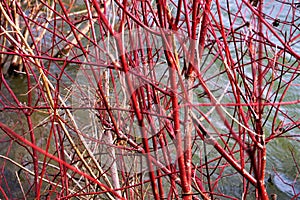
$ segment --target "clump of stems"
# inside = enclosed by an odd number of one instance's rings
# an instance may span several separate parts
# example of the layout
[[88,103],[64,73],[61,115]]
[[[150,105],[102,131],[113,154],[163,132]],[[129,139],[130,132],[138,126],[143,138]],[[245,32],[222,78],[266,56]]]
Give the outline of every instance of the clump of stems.
[[[280,195],[266,187],[273,182],[274,177],[291,190],[289,197],[296,199],[300,194],[296,184],[300,173],[297,157],[299,142],[299,64],[300,56],[298,3],[283,1],[251,1],[187,0],[170,1],[157,0],[151,1],[116,0],[102,1],[73,0],[41,1],[1,1],[0,2],[0,87],[0,199],[19,198],[104,199],[273,199]],[[290,155],[294,173],[293,182],[287,182],[281,173],[267,164],[273,162],[269,156],[269,146],[280,142],[292,144],[286,153]],[[237,187],[238,194],[229,191]]]

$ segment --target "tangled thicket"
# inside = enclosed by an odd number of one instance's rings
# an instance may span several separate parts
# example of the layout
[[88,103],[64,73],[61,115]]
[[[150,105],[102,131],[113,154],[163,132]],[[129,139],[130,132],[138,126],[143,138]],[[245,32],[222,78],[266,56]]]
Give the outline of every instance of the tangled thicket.
[[[300,172],[297,147],[299,147],[299,67],[300,53],[299,8],[298,3],[285,1],[260,1],[176,0],[137,1],[131,0],[114,0],[102,2],[91,0],[21,1],[17,0],[9,1],[1,0],[0,5],[0,63],[1,67],[0,118],[0,197],[5,199],[20,198],[54,198],[67,199],[73,197],[84,199],[238,199],[261,199],[276,198],[277,193],[266,187],[266,180],[276,176],[291,190],[290,197],[297,199],[300,194],[296,185]],[[293,163],[294,181],[287,183],[277,170],[266,171],[267,162],[272,162],[268,156],[268,145],[272,142],[291,142],[294,146],[288,153]]]

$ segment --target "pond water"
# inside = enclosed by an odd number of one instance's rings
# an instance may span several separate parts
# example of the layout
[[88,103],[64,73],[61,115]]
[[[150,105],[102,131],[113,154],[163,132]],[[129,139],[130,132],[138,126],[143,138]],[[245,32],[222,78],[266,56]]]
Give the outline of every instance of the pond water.
[[[278,195],[278,199],[289,199],[296,194],[300,194],[300,185],[299,170],[298,173],[295,164],[300,165],[300,158],[299,127],[289,132],[290,135],[299,135],[289,140],[283,138],[272,141],[267,145],[267,168],[269,183],[266,179],[267,185],[268,194],[275,193]],[[296,5],[291,6],[293,1],[282,1],[266,0],[264,2],[263,13],[266,15],[265,20],[271,24],[274,22],[274,19],[279,19],[280,23],[276,31],[282,39],[285,33],[291,36],[285,40],[287,41],[294,39],[291,43],[292,48],[296,53],[300,54],[300,31],[299,27],[300,7],[296,8]],[[236,12],[240,9],[244,20],[254,23],[256,19],[252,17],[252,11],[245,6],[240,7],[243,1],[237,0],[229,0],[229,4],[231,11]],[[298,77],[289,91],[290,91],[285,99],[286,101],[291,100],[300,100],[300,80]],[[284,106],[284,110],[292,116],[295,121],[300,120],[300,105],[298,104],[288,106]],[[270,40],[279,46],[283,45],[268,29],[264,29],[264,32],[269,36]],[[229,28],[230,26],[229,20],[226,20],[227,13],[225,11],[223,15],[225,26]],[[224,183],[225,190],[229,190],[233,187],[230,184],[230,179],[229,181]],[[265,130],[267,133],[271,128],[270,123],[266,123]],[[219,1],[222,6],[227,7],[226,1]],[[239,197],[240,193],[238,191],[235,196]],[[289,187],[293,185],[296,187]],[[212,8],[215,9],[213,4]],[[292,6],[295,9],[291,9]],[[288,80],[288,74],[286,78]],[[226,186],[228,183],[230,186]],[[297,199],[300,199],[299,195]]]

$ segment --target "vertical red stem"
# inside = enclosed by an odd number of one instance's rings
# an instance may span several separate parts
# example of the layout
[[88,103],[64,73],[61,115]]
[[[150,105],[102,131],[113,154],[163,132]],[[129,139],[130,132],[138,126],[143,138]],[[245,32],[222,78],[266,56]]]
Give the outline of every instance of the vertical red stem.
[[165,55],[166,55],[169,67],[169,76],[171,87],[171,93],[172,107],[173,115],[172,113],[174,127],[174,131],[176,138],[176,150],[180,176],[183,192],[183,199],[187,200],[192,198],[190,185],[189,184],[188,179],[186,175],[186,168],[185,164],[184,153],[182,147],[182,138],[180,124],[180,119],[179,104],[178,99],[177,76],[178,72],[177,70],[176,63],[174,63],[174,58],[170,51],[165,51]]
[[266,157],[266,153],[265,136],[263,131],[262,122],[263,110],[264,110],[262,102],[263,94],[263,79],[264,81],[263,72],[263,63],[262,65],[263,57],[263,42],[264,40],[262,36],[263,32],[263,23],[261,19],[262,19],[263,13],[263,5],[264,1],[260,0],[258,9],[258,13],[260,17],[258,19],[259,41],[258,46],[258,57],[257,70],[258,74],[257,77],[258,81],[257,86],[257,94],[258,106],[257,110],[258,114],[258,118],[256,121],[256,130],[259,137],[260,137],[258,141],[260,142],[263,147],[263,149],[258,149],[257,158],[257,165],[258,163],[256,170],[258,170],[257,175],[258,175],[257,179],[260,199],[265,200],[269,199],[266,190],[264,182],[265,177]]

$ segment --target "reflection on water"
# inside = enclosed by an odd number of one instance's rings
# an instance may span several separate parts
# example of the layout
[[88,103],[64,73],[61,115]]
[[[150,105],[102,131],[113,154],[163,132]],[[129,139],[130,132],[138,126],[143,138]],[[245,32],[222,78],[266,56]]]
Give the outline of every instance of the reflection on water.
[[[34,190],[30,188],[34,179],[33,175],[26,171],[26,169],[33,172],[33,166],[32,149],[27,146],[20,145],[17,141],[13,140],[5,133],[0,128],[0,156],[0,170],[4,170],[1,174],[6,177],[0,179],[5,181],[1,181],[1,186],[6,193],[6,194],[10,194],[9,199],[18,199],[23,198],[23,191],[32,191],[25,196],[29,199],[35,197]],[[17,104],[12,96],[2,83],[0,93],[0,102],[1,100],[0,108],[3,112],[0,112],[0,121],[8,126],[18,134],[25,134],[22,136],[31,142],[26,116],[22,110],[17,109]],[[50,129],[53,124],[49,123],[49,116],[46,109],[39,109],[38,111],[34,112],[30,115],[33,125],[35,140],[36,144],[44,149],[47,143],[47,139],[49,136]],[[27,96],[28,89],[27,84],[27,80],[25,76],[18,76],[6,77],[7,83],[21,104],[28,105]],[[76,77],[77,66],[68,66],[66,69],[66,74],[62,76],[60,91],[63,96],[69,92],[67,89],[71,87],[72,83],[71,84],[72,77]],[[42,98],[36,92],[36,90],[32,90],[32,104],[43,101],[37,98]],[[60,73],[60,69],[56,66],[52,66],[51,71],[53,74]],[[17,163],[21,164],[24,169],[22,169],[5,158],[6,157]],[[54,153],[55,146],[52,142],[48,151]],[[52,77],[49,78],[55,86],[56,80]],[[39,160],[44,160],[43,156],[39,154]],[[44,106],[40,102],[35,106]],[[4,198],[0,192],[0,199]],[[4,109],[3,104],[7,106]],[[36,82],[32,79],[32,83]],[[55,141],[53,138],[51,141]]]

